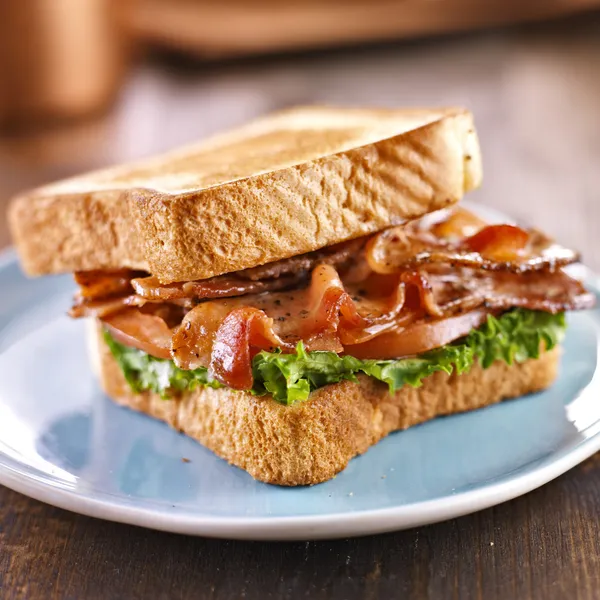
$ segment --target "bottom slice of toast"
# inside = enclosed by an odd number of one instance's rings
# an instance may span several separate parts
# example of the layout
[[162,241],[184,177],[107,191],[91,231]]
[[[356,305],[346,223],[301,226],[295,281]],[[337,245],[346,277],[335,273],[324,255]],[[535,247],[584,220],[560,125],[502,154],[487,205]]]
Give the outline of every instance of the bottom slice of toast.
[[193,438],[232,464],[244,469],[257,479],[267,483],[290,486],[314,484],[326,481],[345,468],[350,460],[395,430],[405,429],[438,416],[477,409],[510,398],[541,390],[552,384],[558,374],[559,348],[543,353],[540,358],[511,366],[499,361],[484,370],[477,364],[467,373],[460,375],[438,372],[427,378],[419,389],[407,386],[390,395],[387,385],[366,376],[359,376],[359,383],[346,381],[326,386],[312,393],[309,400],[287,407],[267,396],[259,397],[235,390],[203,388],[166,400],[155,393],[133,393],[103,338],[100,325],[96,323],[92,332],[91,346],[94,364],[104,391],[117,403],[160,419]]

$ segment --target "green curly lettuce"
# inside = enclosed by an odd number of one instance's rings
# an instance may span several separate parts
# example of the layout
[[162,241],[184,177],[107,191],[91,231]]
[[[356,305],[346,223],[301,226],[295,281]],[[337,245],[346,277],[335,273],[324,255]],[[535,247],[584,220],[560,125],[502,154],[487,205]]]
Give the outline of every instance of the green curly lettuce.
[[207,387],[218,388],[224,386],[210,376],[206,368],[201,368],[194,370],[184,370],[179,368],[170,360],[160,359],[147,354],[140,350],[118,343],[108,331],[104,331],[104,338],[113,356],[119,365],[128,384],[134,392],[152,391],[160,394],[163,398],[168,399],[173,393],[195,390],[199,385]]
[[[362,373],[386,383],[391,393],[406,385],[418,387],[425,378],[438,371],[461,374],[467,372],[477,360],[485,369],[498,359],[511,365],[532,358],[538,358],[543,350],[550,350],[562,340],[566,327],[565,313],[554,314],[524,309],[514,309],[498,317],[489,315],[486,322],[463,338],[445,346],[417,356],[395,360],[363,360],[330,352],[307,352],[300,342],[293,354],[261,351],[253,360],[254,385],[250,392],[256,395],[271,394],[276,401],[288,405],[307,399],[311,392],[326,385],[344,380],[356,381],[357,375]],[[139,350],[119,344],[106,332],[104,338],[131,388],[137,393],[150,389],[166,399],[175,393],[194,390],[198,385],[218,388],[224,385],[212,378],[205,367],[189,371],[180,369],[171,361],[153,357]]]

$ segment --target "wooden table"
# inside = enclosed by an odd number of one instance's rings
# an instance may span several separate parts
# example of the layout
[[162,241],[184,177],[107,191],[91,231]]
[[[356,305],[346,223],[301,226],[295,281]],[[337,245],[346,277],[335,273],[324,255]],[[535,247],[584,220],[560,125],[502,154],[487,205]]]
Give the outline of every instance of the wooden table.
[[[86,168],[128,159],[172,146],[277,107],[308,102],[375,104],[454,104],[470,106],[476,115],[485,157],[486,177],[484,189],[472,197],[542,227],[585,253],[589,265],[600,269],[600,46],[600,17],[589,17],[560,24],[439,41],[245,62],[181,68],[151,61],[137,68],[113,114],[104,120],[19,140],[4,140],[0,145],[0,203],[19,189]],[[267,598],[318,598],[551,599],[600,597],[600,459],[599,455],[528,496],[468,517],[400,533],[344,541],[282,544],[215,541],[159,533],[87,518],[46,506],[5,489],[0,490],[0,589],[2,598],[168,598],[260,599]],[[7,243],[6,225],[0,221],[0,242]]]

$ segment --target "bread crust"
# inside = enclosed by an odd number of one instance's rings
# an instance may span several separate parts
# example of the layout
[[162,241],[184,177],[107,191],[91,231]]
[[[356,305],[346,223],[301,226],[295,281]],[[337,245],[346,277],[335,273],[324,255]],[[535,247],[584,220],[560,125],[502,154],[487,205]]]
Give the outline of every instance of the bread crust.
[[478,364],[461,376],[436,373],[425,380],[420,388],[404,387],[393,395],[389,394],[387,386],[369,377],[360,376],[358,383],[348,381],[329,385],[313,393],[308,401],[285,407],[268,397],[256,397],[244,392],[222,389],[202,388],[166,401],[154,393],[134,394],[128,386],[116,361],[102,338],[100,325],[96,325],[91,342],[94,354],[94,364],[104,391],[117,403],[159,419],[195,439],[219,456],[250,473],[255,479],[268,483],[289,486],[317,484],[328,480],[346,467],[350,459],[366,450],[391,432],[407,428],[439,416],[477,409],[497,402],[544,389],[551,385],[557,376],[560,349],[556,348],[537,359],[510,366],[500,360],[484,371]]
[[96,172],[47,186],[14,199],[9,212],[10,227],[25,270],[30,275],[97,269],[133,268],[147,270],[164,282],[202,279],[282,259],[371,233],[455,203],[481,181],[481,159],[472,116],[466,109],[375,110],[310,107],[281,112],[203,143],[139,163]]

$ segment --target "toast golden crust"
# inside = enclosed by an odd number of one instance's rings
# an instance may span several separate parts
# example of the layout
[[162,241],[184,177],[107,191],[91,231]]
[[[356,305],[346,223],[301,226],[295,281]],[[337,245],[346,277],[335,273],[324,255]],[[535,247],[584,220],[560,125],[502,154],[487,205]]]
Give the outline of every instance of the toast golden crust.
[[436,373],[425,380],[420,389],[406,386],[393,395],[389,394],[387,386],[365,376],[359,377],[359,383],[344,382],[327,386],[313,393],[310,400],[290,407],[279,404],[268,397],[256,397],[251,394],[224,389],[199,389],[175,399],[165,400],[152,393],[134,394],[128,386],[119,367],[100,335],[100,327],[96,326],[92,341],[96,367],[103,389],[117,403],[162,420],[198,441],[221,457],[249,472],[254,478],[268,483],[288,486],[314,484],[328,480],[345,468],[351,458],[363,452],[393,431],[410,427],[438,416],[473,410],[510,398],[541,390],[552,384],[557,375],[560,348],[544,353],[539,359],[512,366],[498,361],[485,371],[477,365],[468,373],[459,376]]
[[457,202],[465,192],[479,185],[481,178],[480,153],[471,113],[460,109],[368,110],[311,107],[285,111],[193,147],[135,164],[93,173],[47,186],[14,199],[8,216],[24,269],[32,275],[95,269],[133,268],[147,270],[164,282],[202,279],[263,264],[371,233]]

